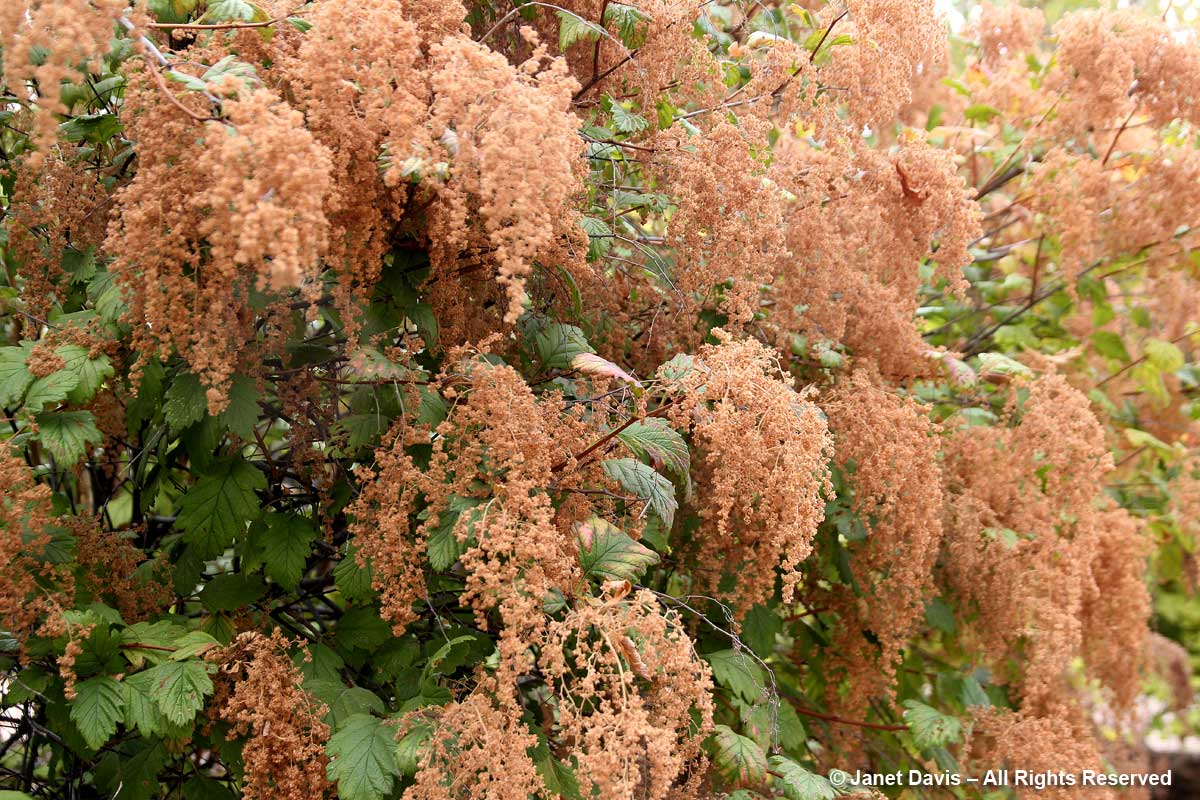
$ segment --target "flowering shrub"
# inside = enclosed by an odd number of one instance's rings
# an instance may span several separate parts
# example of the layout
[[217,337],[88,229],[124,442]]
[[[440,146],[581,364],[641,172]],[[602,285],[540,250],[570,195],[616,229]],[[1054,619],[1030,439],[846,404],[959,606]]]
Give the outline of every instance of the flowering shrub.
[[1200,502],[1200,219],[1200,50],[1196,32],[1140,12],[985,5],[953,39],[931,0],[793,3],[578,0],[492,4],[443,0],[8,0],[0,5],[0,332],[0,483],[1,796],[49,798],[641,799],[833,800],[828,770],[1137,769],[1147,726],[1186,725],[1200,626],[1195,603]]

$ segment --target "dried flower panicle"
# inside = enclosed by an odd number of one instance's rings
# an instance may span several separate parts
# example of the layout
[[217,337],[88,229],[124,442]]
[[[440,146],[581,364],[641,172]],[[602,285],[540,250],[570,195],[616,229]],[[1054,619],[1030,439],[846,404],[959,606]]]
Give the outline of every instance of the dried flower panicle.
[[[564,757],[572,757],[580,766],[578,773],[584,794],[632,800],[648,797],[667,797],[676,783],[686,783],[689,772],[704,770],[701,743],[712,727],[711,678],[707,664],[697,656],[688,633],[675,613],[664,611],[652,593],[642,589],[628,595],[628,585],[607,586],[601,597],[582,601],[561,620],[549,624],[537,663],[557,699],[557,729]],[[579,698],[596,698],[596,702],[580,704]]]
[[833,443],[817,406],[793,389],[780,370],[775,353],[754,339],[737,339],[718,329],[719,344],[701,347],[694,369],[678,384],[685,401],[668,412],[674,425],[690,430],[694,449],[693,464],[701,525],[692,543],[702,588],[716,592],[724,573],[738,574],[738,588],[732,599],[743,610],[773,594],[777,569],[782,573],[785,602],[789,602],[800,579],[799,566],[811,552],[812,542],[825,511],[821,494],[830,485],[827,461]]
[[[9,453],[0,453],[0,484],[6,488],[0,503],[0,557],[7,566],[0,584],[0,616],[9,635],[21,642],[38,631],[43,622],[57,628],[56,620],[61,620],[60,610],[69,606],[73,588],[69,565],[57,565],[43,556],[59,529],[51,504],[51,490],[46,484],[36,482],[27,465],[18,457]],[[46,635],[57,635],[60,631],[51,630]]]
[[301,688],[301,674],[288,655],[289,641],[277,629],[269,636],[250,631],[239,634],[230,646],[209,651],[204,657],[218,668],[218,691],[213,701],[212,712],[215,718],[228,724],[229,737],[247,737],[242,753],[244,768],[242,796],[251,800],[314,800],[328,796],[325,744],[331,732],[322,718],[326,710]]
[[862,714],[872,696],[889,693],[903,649],[924,617],[925,603],[934,590],[934,568],[941,544],[943,495],[939,451],[941,445],[938,427],[930,421],[927,410],[915,401],[893,393],[878,385],[878,379],[860,370],[821,403],[834,437],[835,461],[853,492],[850,508],[866,529],[866,538],[853,552],[854,579],[861,596],[843,587],[829,600],[814,598],[810,605],[833,607],[842,619],[837,631],[839,661],[844,664],[852,697],[841,701],[847,708]]
[[872,127],[892,121],[901,107],[911,99],[912,84],[922,70],[934,70],[945,51],[939,46],[945,37],[945,25],[932,2],[905,2],[901,0],[853,0],[847,3],[848,19],[839,33],[848,32],[854,42],[850,47],[834,48],[827,81],[830,86],[844,87],[846,103],[858,123]]
[[[570,451],[570,442],[559,443],[553,423],[559,415],[553,404],[537,401],[522,377],[511,368],[472,359],[448,375],[457,402],[446,420],[438,426],[428,467],[419,471],[402,449],[406,442],[403,429],[392,433],[395,449],[378,453],[379,470],[355,506],[355,539],[364,558],[373,561],[376,586],[385,598],[385,615],[400,631],[413,617],[410,605],[424,595],[422,568],[425,545],[447,513],[459,514],[453,531],[464,549],[459,559],[468,576],[464,600],[472,605],[484,625],[491,610],[500,608],[508,625],[535,611],[546,591],[570,586],[577,571],[573,541],[556,522],[556,515],[544,488],[553,482],[552,466]],[[410,531],[407,520],[418,491],[427,500],[428,516],[418,531]],[[470,515],[452,505],[465,499],[472,502]]]
[[413,784],[404,793],[405,800],[527,800],[531,798],[550,798],[542,778],[529,754],[538,744],[537,737],[527,728],[514,705],[497,705],[484,684],[465,698],[435,710],[433,719],[421,722],[431,728]]
[[11,90],[22,92],[21,101],[29,102],[33,110],[33,140],[37,148],[30,158],[30,166],[36,168],[57,140],[59,120],[54,116],[70,111],[63,99],[63,84],[86,77],[86,68],[109,52],[114,23],[128,8],[127,0],[11,0],[0,7],[0,49],[4,54],[4,81]]
[[246,315],[249,293],[255,289],[297,287],[316,274],[327,242],[323,203],[331,185],[329,154],[304,127],[302,114],[284,105],[269,89],[224,83],[222,106],[229,121],[204,123],[200,131],[170,103],[144,73],[130,83],[123,111],[132,135],[141,143],[142,153],[135,179],[116,193],[117,210],[106,245],[117,257],[111,268],[130,305],[129,318],[134,324],[134,346],[146,357],[165,357],[175,348],[207,387],[210,414],[223,410],[239,351],[254,338]]
[[1017,681],[1024,714],[1050,715],[1069,698],[1068,669],[1074,657],[1083,657],[1090,672],[1106,684],[1117,707],[1127,707],[1137,693],[1141,648],[1150,607],[1146,588],[1141,578],[1147,546],[1135,519],[1096,495],[1112,464],[1102,431],[1084,396],[1057,375],[1046,375],[1032,384],[1015,426],[962,428],[949,441],[946,462],[946,573],[951,589],[977,613],[970,626],[983,651],[993,658],[1019,651],[1024,653]]

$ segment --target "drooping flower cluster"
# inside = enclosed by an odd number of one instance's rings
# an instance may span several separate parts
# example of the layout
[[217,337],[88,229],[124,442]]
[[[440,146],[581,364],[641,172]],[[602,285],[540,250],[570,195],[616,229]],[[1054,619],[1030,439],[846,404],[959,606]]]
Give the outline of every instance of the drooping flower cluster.
[[[924,616],[924,605],[934,585],[933,569],[941,546],[943,497],[937,430],[919,404],[882,389],[870,375],[859,371],[822,404],[835,438],[835,460],[853,494],[850,508],[866,531],[865,539],[854,554],[854,578],[859,597],[845,587],[831,600],[834,608],[845,617],[838,629],[839,650],[854,697],[845,703],[861,714],[872,696],[886,693],[905,645]],[[811,605],[825,604],[819,597]]]
[[324,709],[300,687],[300,673],[287,654],[288,640],[276,629],[269,637],[252,631],[239,634],[230,646],[210,651],[205,658],[219,667],[219,691],[213,702],[215,718],[228,724],[230,736],[248,737],[242,752],[245,776],[242,788],[243,796],[252,800],[275,798],[298,800],[325,797],[327,792],[325,744],[329,736],[329,728],[322,719]]
[[20,458],[10,454],[3,454],[0,458],[0,481],[6,487],[4,497],[0,502],[0,555],[9,566],[0,585],[0,615],[5,621],[5,629],[21,642],[38,627],[40,621],[57,617],[63,598],[53,589],[54,583],[69,578],[69,572],[44,558],[44,552],[54,536],[55,527],[50,500],[50,487],[35,482],[27,466]]
[[87,67],[108,53],[114,23],[128,8],[127,0],[31,0],[27,2],[7,2],[0,11],[0,50],[4,55],[4,81],[12,90],[20,93],[15,99],[31,108],[37,151],[30,156],[31,166],[36,167],[57,139],[59,121],[54,115],[69,112],[69,104],[64,98],[64,87],[82,78]]
[[771,351],[755,340],[735,340],[719,331],[721,344],[700,349],[694,368],[679,382],[683,400],[669,414],[676,425],[689,427],[695,449],[699,528],[692,545],[696,551],[698,582],[705,589],[716,593],[724,573],[738,574],[738,589],[733,599],[741,609],[768,598],[773,590],[777,568],[782,572],[785,602],[789,602],[800,579],[799,566],[810,553],[816,530],[825,513],[821,494],[828,486],[828,464],[831,442],[825,422],[816,406],[786,383]]
[[672,787],[702,776],[704,765],[700,747],[712,723],[711,678],[707,664],[698,657],[686,630],[674,613],[663,611],[652,593],[643,589],[628,595],[628,584],[606,585],[603,596],[579,603],[567,616],[550,624],[537,663],[558,701],[557,726],[568,753],[578,759],[584,794],[625,799],[670,796]]
[[[165,357],[174,349],[186,357],[193,371],[209,389],[208,404],[213,414],[223,409],[239,352],[254,337],[248,302],[251,292],[267,288],[297,287],[318,274],[328,228],[321,208],[331,185],[328,153],[305,128],[303,117],[251,77],[225,78],[217,89],[227,121],[197,124],[164,98],[147,73],[132,81],[124,109],[133,135],[143,148],[135,178],[115,195],[117,209],[106,247],[117,256],[112,269],[128,299],[136,346],[147,357]],[[198,92],[181,100],[202,109],[209,101]]]
[[978,612],[972,626],[984,651],[995,656],[1020,648],[1024,655],[1018,683],[1026,712],[1048,714],[1062,702],[1062,690],[1072,658],[1089,656],[1088,667],[1110,687],[1118,704],[1128,704],[1136,693],[1141,645],[1150,602],[1141,578],[1147,545],[1137,524],[1123,509],[1112,508],[1095,490],[1112,466],[1102,429],[1089,409],[1087,399],[1059,376],[1047,375],[1032,384],[1014,427],[963,428],[948,443],[946,478],[947,577],[953,590]]

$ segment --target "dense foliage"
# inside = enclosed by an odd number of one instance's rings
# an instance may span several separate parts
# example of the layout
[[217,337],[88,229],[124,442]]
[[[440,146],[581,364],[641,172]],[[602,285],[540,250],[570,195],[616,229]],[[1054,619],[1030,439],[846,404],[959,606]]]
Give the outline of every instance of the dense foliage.
[[[455,0],[4,0],[0,5],[0,333],[0,464],[1,796],[52,798],[292,799],[765,798],[832,800],[828,770],[1139,769],[1146,730],[1186,728],[1200,628],[1196,523],[1200,512],[1200,232],[1200,53],[1196,33],[1141,12],[985,5],[954,38],[930,0],[771,3],[685,0],[470,2]],[[968,787],[887,790],[888,796],[978,795]]]

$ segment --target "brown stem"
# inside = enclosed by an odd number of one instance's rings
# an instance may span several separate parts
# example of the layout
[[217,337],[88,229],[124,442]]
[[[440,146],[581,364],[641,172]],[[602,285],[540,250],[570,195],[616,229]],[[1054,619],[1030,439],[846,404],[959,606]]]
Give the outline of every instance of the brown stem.
[[601,82],[618,69],[633,59],[639,51],[633,50],[622,59],[599,75],[594,75],[592,79],[573,95],[573,101],[577,101],[581,98],[594,87]]
[[240,29],[250,29],[274,26],[281,21],[278,17],[270,20],[258,22],[234,22],[209,24],[195,23],[146,23],[145,27],[160,29],[174,30],[178,29],[208,31]]
[[211,121],[212,117],[206,116],[198,113],[189,108],[180,101],[170,89],[160,71],[157,64],[150,59],[143,59],[148,69],[157,86],[169,101],[195,122],[201,124]]
[[623,431],[632,425],[645,419],[659,416],[676,403],[677,399],[672,399],[654,411],[640,416],[632,416],[619,426],[606,434],[572,458],[558,462],[551,467],[551,472],[560,472],[572,461],[579,462],[609,442]]
[[843,718],[819,712],[806,708],[794,699],[788,698],[789,702],[799,714],[831,723],[848,725],[875,730],[888,731],[908,731],[908,725],[890,725]]
[[1114,150],[1118,140],[1132,119],[1137,110],[1137,106],[1135,105],[1123,122],[1113,138],[1102,160],[1102,166],[1106,165]]
[[[832,20],[817,43],[810,55],[809,63],[813,63],[821,47],[831,33],[835,25],[842,19],[848,15],[849,9],[847,8]],[[792,73],[794,77],[798,73]]]
[[[1093,388],[1098,388],[1102,387],[1131,368],[1147,360],[1146,356],[1142,355],[1109,375],[1094,385]],[[1191,331],[1170,340],[1173,345],[1196,334]]]

